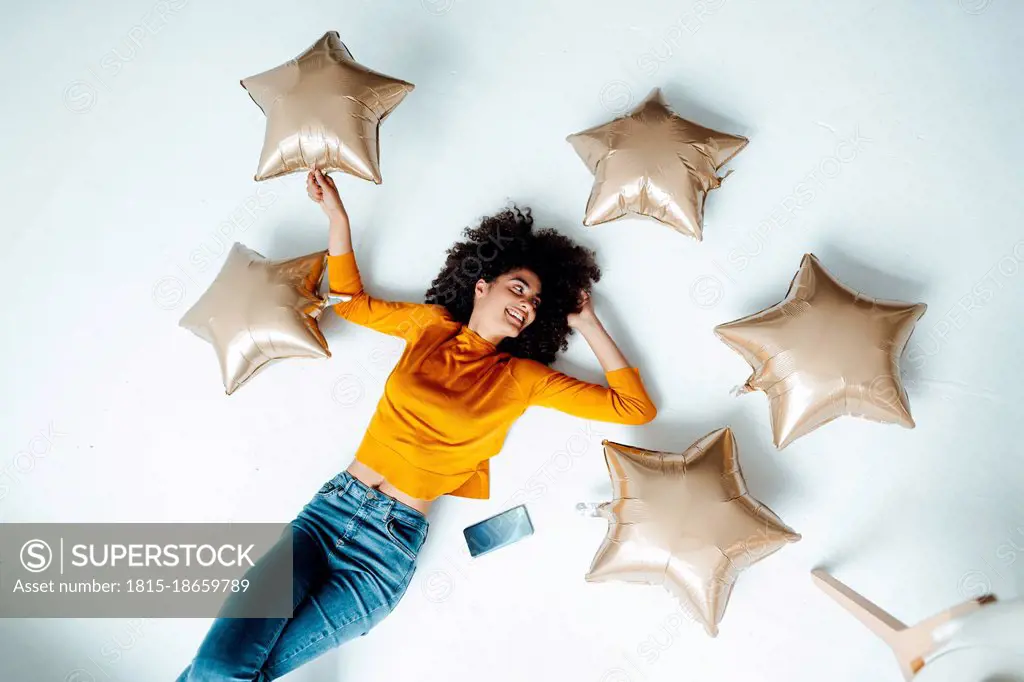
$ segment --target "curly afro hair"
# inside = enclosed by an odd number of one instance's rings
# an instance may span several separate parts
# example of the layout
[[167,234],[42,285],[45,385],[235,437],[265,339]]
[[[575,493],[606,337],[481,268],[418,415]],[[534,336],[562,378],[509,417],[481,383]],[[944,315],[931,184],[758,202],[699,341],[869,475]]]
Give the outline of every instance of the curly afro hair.
[[534,230],[530,208],[520,209],[514,205],[494,215],[483,218],[478,226],[464,228],[465,239],[448,248],[445,265],[428,289],[425,303],[445,306],[451,318],[463,324],[468,324],[474,305],[474,287],[479,278],[492,283],[498,276],[518,268],[527,268],[538,276],[542,284],[542,302],[537,310],[535,320],[519,336],[502,339],[498,351],[550,365],[559,351],[567,349],[570,330],[566,315],[579,310],[581,291],[589,292],[601,275],[593,251],[575,243],[568,237],[550,228]]

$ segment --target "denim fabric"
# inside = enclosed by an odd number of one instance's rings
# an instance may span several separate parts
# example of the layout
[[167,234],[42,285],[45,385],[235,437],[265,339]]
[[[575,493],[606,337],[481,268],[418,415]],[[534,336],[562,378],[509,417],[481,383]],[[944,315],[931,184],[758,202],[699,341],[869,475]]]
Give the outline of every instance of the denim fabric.
[[[291,524],[293,560],[293,613],[291,618],[216,618],[189,667],[177,678],[177,682],[263,682],[278,678],[344,642],[367,633],[391,611],[404,594],[415,571],[416,557],[427,535],[429,523],[420,512],[368,486],[345,471],[324,484]],[[259,559],[249,572],[257,571],[278,546]]]

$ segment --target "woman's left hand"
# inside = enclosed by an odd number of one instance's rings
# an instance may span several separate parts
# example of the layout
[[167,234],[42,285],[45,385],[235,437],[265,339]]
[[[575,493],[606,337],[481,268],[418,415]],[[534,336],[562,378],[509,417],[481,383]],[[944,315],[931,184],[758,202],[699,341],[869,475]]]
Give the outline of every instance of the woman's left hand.
[[593,322],[597,319],[593,309],[592,301],[588,292],[582,290],[580,298],[580,307],[577,312],[571,313],[567,316],[567,321],[570,328],[576,329],[583,324],[588,324]]

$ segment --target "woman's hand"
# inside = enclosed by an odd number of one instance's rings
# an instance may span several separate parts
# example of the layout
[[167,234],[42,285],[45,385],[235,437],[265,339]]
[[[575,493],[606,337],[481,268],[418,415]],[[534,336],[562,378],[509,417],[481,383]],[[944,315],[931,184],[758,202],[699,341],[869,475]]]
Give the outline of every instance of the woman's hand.
[[318,203],[328,217],[333,217],[345,214],[345,209],[333,179],[328,175],[323,174],[319,169],[312,169],[307,176],[307,193],[314,202]]
[[584,325],[590,324],[598,321],[594,312],[591,298],[588,292],[582,290],[580,298],[580,306],[578,312],[570,313],[567,317],[567,321],[570,328],[577,329]]
[[579,311],[567,315],[567,320],[570,327],[579,331],[594,352],[605,373],[629,366],[627,361],[594,312],[590,295],[585,291],[581,291]]
[[307,193],[311,200],[318,203],[329,219],[328,255],[342,255],[352,251],[350,228],[347,213],[341,200],[334,181],[315,167],[307,174]]

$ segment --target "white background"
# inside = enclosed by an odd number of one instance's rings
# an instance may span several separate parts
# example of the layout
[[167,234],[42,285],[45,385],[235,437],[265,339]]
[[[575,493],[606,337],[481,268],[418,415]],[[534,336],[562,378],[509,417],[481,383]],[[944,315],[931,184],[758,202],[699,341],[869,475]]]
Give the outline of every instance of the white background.
[[[326,248],[326,221],[304,194],[302,175],[254,183],[265,119],[237,81],[295,57],[329,29],[337,29],[359,62],[417,85],[381,128],[382,186],[338,175],[367,289],[382,297],[418,301],[462,229],[513,200],[533,207],[540,226],[555,226],[597,250],[605,274],[594,293],[597,312],[646,381],[660,415],[643,428],[597,424],[536,407],[517,423],[493,468],[492,499],[440,501],[416,577],[400,607],[374,631],[296,672],[288,680],[579,680],[592,682],[898,680],[888,649],[813,586],[808,571],[822,565],[909,624],[987,590],[1009,600],[1024,584],[1024,464],[1019,451],[1022,281],[1021,9],[1010,0],[859,3],[758,2],[754,0],[325,2],[107,0],[103,3],[9,3],[0,22],[3,306],[0,521],[288,521],[324,481],[349,464],[402,342],[329,316],[324,326],[334,358],[279,362],[226,398],[212,350],[177,323],[212,280],[235,239],[275,259]],[[605,500],[610,488],[601,455],[601,438],[675,451],[724,424],[735,429],[750,490],[804,537],[741,574],[716,640],[685,618],[663,588],[583,581],[606,524],[575,513],[576,502]],[[868,295],[929,304],[902,363],[916,430],[844,418],[774,452],[764,394],[729,396],[750,368],[712,335],[712,327],[780,300],[805,251],[816,253],[835,275]],[[650,221],[628,219],[590,229],[580,224],[592,179],[564,137],[624,112],[657,85],[681,115],[752,140],[730,166],[736,172],[709,196],[703,244]],[[0,620],[0,679],[71,682],[172,680],[192,657],[210,620],[39,620]],[[537,531],[528,541],[478,560],[468,559],[460,529],[525,497]],[[595,382],[604,379],[584,340],[577,337],[555,367]]]

